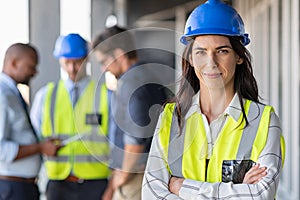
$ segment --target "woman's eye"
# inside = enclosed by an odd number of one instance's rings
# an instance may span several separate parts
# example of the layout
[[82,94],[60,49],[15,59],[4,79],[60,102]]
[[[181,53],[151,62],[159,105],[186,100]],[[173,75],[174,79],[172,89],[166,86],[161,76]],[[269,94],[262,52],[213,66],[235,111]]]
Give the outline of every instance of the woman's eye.
[[227,49],[222,49],[218,50],[218,53],[225,54],[229,52]]
[[207,52],[200,50],[202,51],[196,51],[196,55],[205,55],[206,53]]

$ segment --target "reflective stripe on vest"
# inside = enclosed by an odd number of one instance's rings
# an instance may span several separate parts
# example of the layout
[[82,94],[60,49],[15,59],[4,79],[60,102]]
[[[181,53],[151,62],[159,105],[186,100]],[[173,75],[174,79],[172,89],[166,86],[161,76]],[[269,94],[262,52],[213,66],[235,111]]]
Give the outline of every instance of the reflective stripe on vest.
[[[107,89],[105,85],[106,84],[101,84],[100,89],[98,89],[98,86],[95,90],[94,88],[95,93],[94,100],[94,112],[95,112],[99,111],[101,114],[101,123],[100,127],[102,132],[105,133],[109,132],[108,131],[108,106],[108,98]],[[56,99],[58,84],[54,85],[49,87],[52,88],[53,86],[53,89],[51,97],[50,107],[51,125],[53,131],[54,129],[54,115]],[[99,128],[95,126],[93,126],[92,129],[97,128]],[[96,131],[98,130],[94,130],[92,131]]]
[[[98,155],[100,156],[95,155],[91,157],[92,156],[79,156],[81,155],[74,157],[75,162],[80,162],[82,163],[87,162],[91,163],[92,162],[106,162],[108,158],[109,159],[107,155]],[[62,162],[68,162],[70,161],[70,157],[68,156],[60,156],[56,157],[47,157],[47,161]]]
[[209,164],[206,163],[208,151],[206,133],[201,114],[196,112],[188,118],[183,129],[183,134],[178,135],[178,123],[174,113],[174,104],[167,104],[164,110],[161,124],[159,137],[162,148],[163,146],[164,157],[167,162],[167,167],[170,173],[175,176],[188,178],[195,180],[213,182],[222,182],[222,166],[223,160],[252,160],[256,162],[267,141],[268,131],[269,126],[270,114],[274,109],[270,106],[265,106],[246,99],[244,107],[249,124],[245,129],[245,123],[242,114],[237,122],[231,117],[228,117],[218,137],[210,158]]
[[[45,102],[42,123],[42,133],[44,138],[53,137],[57,137],[63,140],[78,134],[82,134],[80,140],[74,141],[59,150],[57,157],[48,157],[45,165],[47,170],[47,174],[50,179],[61,180],[66,178],[71,172],[80,178],[85,179],[89,179],[106,178],[109,174],[108,164],[107,164],[109,152],[109,145],[107,141],[108,117],[108,103],[106,87],[102,85],[101,90],[96,88],[94,81],[91,81],[86,87],[73,109],[69,94],[62,81],[59,81],[56,87],[54,83],[48,84],[48,91],[45,97]],[[96,113],[94,112],[96,111],[101,114],[101,126],[94,126],[85,124],[85,120],[86,114]],[[100,90],[101,94],[97,91]]]

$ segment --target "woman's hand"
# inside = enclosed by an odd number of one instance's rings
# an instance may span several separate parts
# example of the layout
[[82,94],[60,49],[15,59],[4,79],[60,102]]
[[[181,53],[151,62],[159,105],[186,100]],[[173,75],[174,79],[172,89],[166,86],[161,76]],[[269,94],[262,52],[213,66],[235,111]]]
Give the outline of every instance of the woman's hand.
[[255,165],[245,174],[244,180],[243,178],[243,183],[250,184],[255,184],[259,182],[263,177],[267,175],[267,170],[266,172],[267,168],[265,167],[260,167],[260,165],[259,163]]
[[169,190],[172,194],[173,193],[178,196],[179,196],[179,192],[183,183],[184,179],[185,178],[171,177],[169,181],[168,188],[169,186]]
[[[251,168],[245,175],[243,182],[243,183],[250,184],[254,184],[258,183],[261,179],[262,178],[267,175],[267,168],[265,167],[260,167],[260,164],[257,164]],[[179,196],[179,192],[183,183],[184,179],[185,178],[171,177],[168,185],[169,191]]]

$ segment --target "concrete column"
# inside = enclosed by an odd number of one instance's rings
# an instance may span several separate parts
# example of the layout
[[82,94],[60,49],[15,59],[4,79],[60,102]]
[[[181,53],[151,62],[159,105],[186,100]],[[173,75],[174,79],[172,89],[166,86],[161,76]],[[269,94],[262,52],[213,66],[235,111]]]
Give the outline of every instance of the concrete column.
[[111,0],[91,0],[91,34],[92,38],[97,34],[105,29],[105,24],[107,16],[113,12],[114,10],[113,5],[113,1]]
[[31,100],[35,94],[38,89],[50,81],[57,81],[60,77],[60,69],[58,61],[54,58],[52,53],[53,51],[55,42],[60,33],[60,0],[28,0],[29,4],[29,42],[36,46],[39,52],[39,62],[38,69],[39,73],[37,75],[32,81],[30,86],[31,90],[31,95],[30,93]]
[[127,0],[115,0],[115,11],[118,21],[118,25],[122,27],[122,26],[127,27],[128,27],[128,12],[127,14],[128,8],[128,4]]
[[[107,16],[108,16],[114,12],[113,4],[113,0],[91,0],[91,40],[93,40],[96,35],[103,31],[106,27],[105,25]],[[92,52],[89,59],[91,64],[91,76],[96,80],[100,79],[103,74],[103,73],[100,68],[101,68],[99,64],[97,62]]]

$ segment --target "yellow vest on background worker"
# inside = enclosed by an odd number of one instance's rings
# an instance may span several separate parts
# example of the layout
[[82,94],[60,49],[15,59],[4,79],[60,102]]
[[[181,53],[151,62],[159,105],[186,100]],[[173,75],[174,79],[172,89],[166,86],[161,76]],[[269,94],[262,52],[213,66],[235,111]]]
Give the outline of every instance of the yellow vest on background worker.
[[[247,100],[244,107],[249,124],[245,129],[245,123],[242,113],[237,123],[233,118],[229,117],[221,131],[213,148],[211,156],[208,161],[207,157],[208,145],[205,128],[202,118],[202,114],[196,112],[187,119],[183,132],[179,137],[177,119],[173,120],[174,114],[175,103],[170,103],[166,105],[162,117],[162,121],[160,126],[159,139],[164,152],[167,168],[172,176],[181,177],[206,182],[228,182],[238,178],[237,183],[241,183],[246,172],[257,161],[260,154],[264,148],[267,140],[271,112],[275,112],[271,106],[266,106]],[[238,166],[239,173],[242,173],[240,177],[236,178],[232,168]],[[283,137],[281,135],[281,145],[282,155],[284,155],[285,150]],[[284,156],[281,163],[284,164]],[[174,139],[178,141],[173,143]],[[228,164],[228,169],[225,168]],[[248,168],[247,170],[242,168]]]
[[[55,157],[48,157],[45,163],[47,174],[49,179],[62,180],[69,176],[71,173],[81,179],[98,179],[107,178],[110,173],[108,166],[109,145],[107,140],[108,124],[108,102],[107,89],[103,83],[98,94],[96,91],[96,85],[94,81],[90,81],[89,83],[78,100],[74,108],[73,107],[69,94],[62,80],[57,84],[49,83],[47,87],[47,92],[45,99],[42,122],[42,135],[44,138],[53,137],[57,137],[63,140],[67,139],[78,134],[79,139],[69,143],[58,151],[58,155]],[[88,117],[95,121],[96,119],[96,123],[87,123]],[[97,123],[98,119],[102,122]]]

